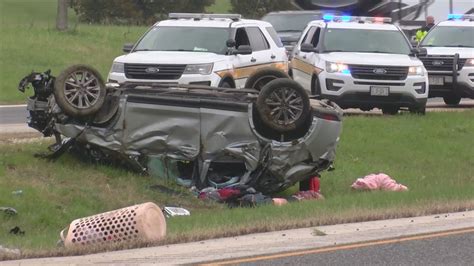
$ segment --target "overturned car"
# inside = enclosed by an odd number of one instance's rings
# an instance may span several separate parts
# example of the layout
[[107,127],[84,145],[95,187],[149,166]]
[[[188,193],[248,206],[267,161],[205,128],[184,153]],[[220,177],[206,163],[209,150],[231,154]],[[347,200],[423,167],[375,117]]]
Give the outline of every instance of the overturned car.
[[56,78],[49,72],[29,74],[20,82],[19,90],[24,92],[31,83],[35,94],[28,99],[29,125],[47,136],[56,136],[56,143],[50,147],[54,157],[66,151],[73,151],[98,162],[113,162],[126,163],[140,171],[149,171],[157,160],[167,166],[171,162],[177,166],[179,179],[199,188],[232,186],[237,184],[251,186],[264,193],[275,193],[330,168],[335,158],[335,151],[342,128],[342,110],[335,104],[328,101],[310,100],[307,94],[299,84],[289,79],[275,79],[264,86],[261,90],[218,88],[197,85],[155,84],[125,84],[119,87],[106,86],[98,72],[89,66],[75,65],[65,70]]

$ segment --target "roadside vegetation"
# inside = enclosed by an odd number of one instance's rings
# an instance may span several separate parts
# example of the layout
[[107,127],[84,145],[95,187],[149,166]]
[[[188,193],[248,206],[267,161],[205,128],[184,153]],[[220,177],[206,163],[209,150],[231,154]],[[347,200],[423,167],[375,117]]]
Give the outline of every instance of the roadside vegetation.
[[[79,23],[73,10],[69,9],[69,30],[64,32],[56,31],[55,26],[57,0],[0,0],[0,7],[0,65],[0,104],[14,104],[25,103],[26,97],[32,93],[31,91],[25,95],[16,90],[20,79],[33,71],[41,72],[51,69],[53,75],[58,76],[60,71],[74,64],[87,64],[96,68],[106,78],[114,58],[122,54],[123,43],[133,43],[145,32],[148,26],[122,26],[85,24]],[[224,0],[217,0],[215,4],[209,7],[207,11],[217,13],[227,13],[230,9],[230,1]]]
[[[94,165],[83,162],[70,155],[64,155],[56,163],[33,157],[35,153],[44,152],[49,142],[45,141],[30,143],[11,143],[5,140],[0,143],[0,206],[14,207],[19,214],[12,217],[0,213],[0,245],[23,250],[23,256],[36,256],[70,254],[77,254],[85,251],[66,251],[55,247],[59,232],[74,219],[153,200],[159,206],[176,205],[189,209],[192,216],[168,219],[168,236],[164,244],[257,232],[300,227],[419,215],[474,209],[474,140],[471,135],[474,130],[473,111],[447,113],[429,113],[424,117],[405,114],[392,117],[378,117],[352,116],[346,117],[336,162],[336,170],[323,175],[321,187],[325,200],[292,203],[282,207],[270,206],[229,209],[223,205],[201,201],[184,189],[164,180],[130,173],[124,170],[101,165]],[[350,186],[356,178],[376,172],[384,172],[409,188],[409,192],[360,192],[351,190]],[[163,184],[175,191],[166,193],[149,187],[158,184]],[[24,236],[8,234],[16,225],[26,232]],[[22,189],[22,194],[11,193]]]

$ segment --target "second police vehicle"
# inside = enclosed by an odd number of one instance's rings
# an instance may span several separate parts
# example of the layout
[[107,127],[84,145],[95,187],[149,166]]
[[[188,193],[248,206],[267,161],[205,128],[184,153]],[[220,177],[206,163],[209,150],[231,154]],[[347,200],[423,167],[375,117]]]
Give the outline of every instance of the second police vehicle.
[[420,47],[426,48],[428,55],[420,58],[423,62],[429,74],[430,92],[430,97],[443,97],[446,104],[457,105],[463,97],[474,98],[474,15],[464,15],[450,14],[447,21],[441,22],[434,27],[420,43]]
[[384,114],[396,114],[402,108],[407,108],[413,113],[424,114],[429,90],[427,73],[423,63],[416,57],[426,55],[426,49],[413,48],[408,40],[399,27],[391,24],[391,18],[336,16],[326,14],[322,20],[309,22],[293,52],[292,67],[294,80],[302,84],[311,94],[334,101],[343,108],[359,108],[366,111],[376,108],[381,108]]

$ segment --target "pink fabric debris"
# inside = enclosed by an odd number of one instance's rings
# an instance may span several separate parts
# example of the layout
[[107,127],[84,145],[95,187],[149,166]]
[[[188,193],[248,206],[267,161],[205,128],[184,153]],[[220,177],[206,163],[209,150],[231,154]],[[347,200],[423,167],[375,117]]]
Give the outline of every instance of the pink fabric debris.
[[352,184],[352,188],[358,190],[375,190],[398,191],[407,191],[408,189],[405,185],[399,184],[389,176],[383,173],[375,174],[368,175],[363,178],[359,178]]

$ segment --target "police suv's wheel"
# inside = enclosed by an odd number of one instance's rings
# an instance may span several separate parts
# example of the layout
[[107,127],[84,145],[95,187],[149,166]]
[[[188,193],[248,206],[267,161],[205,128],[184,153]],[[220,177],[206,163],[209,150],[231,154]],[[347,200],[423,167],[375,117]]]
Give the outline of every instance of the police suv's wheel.
[[313,79],[313,83],[311,88],[311,92],[313,96],[321,97],[321,89],[319,79],[317,76],[314,76]]
[[458,105],[460,103],[461,99],[462,98],[456,95],[447,95],[443,97],[444,102],[449,105]]
[[267,126],[275,130],[280,133],[288,132],[299,128],[304,125],[310,114],[310,104],[308,95],[302,86],[296,82],[285,78],[280,78],[272,81],[265,85],[260,92],[256,103],[257,109],[263,123]]
[[78,118],[89,116],[99,111],[104,102],[106,94],[106,90],[104,82],[98,71],[91,67],[86,65],[74,65],[61,72],[59,76],[55,79],[54,93],[56,101],[60,108],[68,115]]
[[290,77],[285,73],[277,69],[273,68],[264,68],[257,71],[248,78],[245,84],[245,88],[251,88],[259,91],[268,83],[273,80],[280,78],[285,78],[289,79]]
[[399,108],[397,107],[383,107],[382,109],[382,113],[385,115],[394,115],[398,114]]
[[421,115],[425,115],[426,113],[426,105],[420,105],[418,106],[414,106],[409,108],[410,113],[415,114]]

